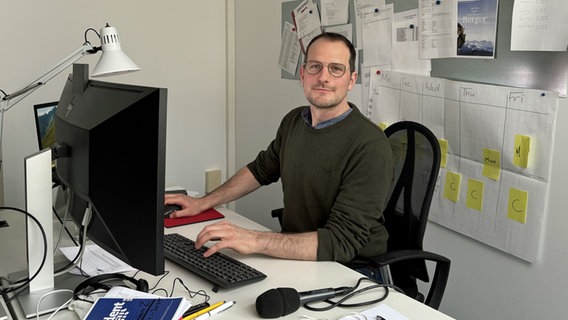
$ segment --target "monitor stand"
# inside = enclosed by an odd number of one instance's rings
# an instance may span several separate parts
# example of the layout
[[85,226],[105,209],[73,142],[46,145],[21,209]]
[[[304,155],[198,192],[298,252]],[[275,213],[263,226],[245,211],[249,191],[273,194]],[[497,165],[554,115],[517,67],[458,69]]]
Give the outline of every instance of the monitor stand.
[[[37,273],[36,277],[28,284],[26,290],[18,293],[16,297],[7,304],[8,310],[19,319],[24,316],[30,318],[54,311],[68,301],[73,295],[73,291],[80,282],[85,278],[67,273],[54,278],[55,267],[53,253],[53,226],[52,209],[53,203],[52,184],[51,149],[46,149],[24,158],[26,197],[26,211],[37,219],[34,223],[30,217],[26,220],[28,270],[15,273],[8,276],[9,280],[14,281],[24,279]],[[67,289],[72,291],[52,292],[60,289]],[[68,262],[62,262],[61,268],[65,266]],[[10,293],[7,298],[10,299],[14,293]],[[43,233],[38,225],[42,225]]]
[[[7,306],[11,314],[18,315],[15,319],[26,318],[35,318],[39,315],[42,315],[53,312],[67,302],[73,295],[73,291],[81,282],[85,280],[85,277],[68,273],[54,278],[54,287],[30,292],[29,288],[18,294],[16,298],[9,302]],[[7,277],[12,281],[23,277],[27,277],[27,272],[24,271],[11,274]],[[72,291],[63,291],[46,295],[50,292],[62,289],[67,289]],[[69,262],[62,262],[55,267],[63,267]],[[38,302],[39,303],[39,310],[38,311]],[[42,299],[45,294],[46,296]]]

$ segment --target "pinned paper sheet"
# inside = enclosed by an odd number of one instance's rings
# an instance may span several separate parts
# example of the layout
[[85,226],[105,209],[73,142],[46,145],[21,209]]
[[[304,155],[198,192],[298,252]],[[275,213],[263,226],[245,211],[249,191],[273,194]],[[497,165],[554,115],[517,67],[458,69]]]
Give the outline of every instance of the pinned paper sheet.
[[447,160],[448,145],[448,141],[445,139],[438,139],[440,147],[441,156],[440,167],[442,168],[446,168]]
[[484,163],[482,174],[486,177],[491,179],[497,181],[499,180],[501,168],[500,159],[500,152],[496,150],[488,149],[483,149],[483,165]]
[[530,138],[529,136],[517,134],[515,137],[514,151],[513,160],[513,164],[519,167],[524,168],[528,168],[528,161],[530,149]]
[[513,188],[509,189],[508,211],[507,218],[517,221],[523,224],[526,224],[527,212],[528,197],[528,193],[529,192]]
[[456,202],[458,201],[461,181],[461,174],[447,171],[449,172],[446,173],[446,178],[444,190],[444,198],[445,198],[451,201]]
[[482,211],[483,203],[484,185],[483,181],[469,178],[468,181],[468,186],[466,198],[466,205],[467,207],[475,210]]

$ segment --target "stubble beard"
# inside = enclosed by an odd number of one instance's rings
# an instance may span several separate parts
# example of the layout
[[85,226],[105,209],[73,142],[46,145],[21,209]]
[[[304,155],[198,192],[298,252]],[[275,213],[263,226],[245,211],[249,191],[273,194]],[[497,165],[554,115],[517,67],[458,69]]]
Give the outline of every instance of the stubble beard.
[[314,97],[313,95],[308,95],[307,99],[310,104],[315,107],[319,109],[329,109],[337,106],[343,101],[344,97],[341,97],[334,94],[333,96],[329,97],[324,97],[323,95],[319,95]]

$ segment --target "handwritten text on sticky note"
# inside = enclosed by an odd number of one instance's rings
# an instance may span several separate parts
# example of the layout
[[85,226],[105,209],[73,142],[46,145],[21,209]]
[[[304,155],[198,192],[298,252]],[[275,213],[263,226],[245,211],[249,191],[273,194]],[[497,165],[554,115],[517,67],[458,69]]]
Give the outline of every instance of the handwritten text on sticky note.
[[519,167],[524,168],[528,168],[528,161],[530,149],[530,138],[529,136],[517,134],[515,137],[514,151],[513,160],[513,164]]
[[469,178],[468,181],[468,187],[466,197],[466,205],[468,208],[473,209],[478,211],[482,211],[483,202],[484,182],[479,180]]
[[461,174],[453,172],[448,171],[446,174],[446,178],[444,190],[444,198],[454,202],[457,202],[459,197],[461,178]]
[[483,169],[482,174],[486,177],[496,181],[498,181],[500,176],[501,166],[500,156],[501,156],[499,151],[490,149],[483,149]]

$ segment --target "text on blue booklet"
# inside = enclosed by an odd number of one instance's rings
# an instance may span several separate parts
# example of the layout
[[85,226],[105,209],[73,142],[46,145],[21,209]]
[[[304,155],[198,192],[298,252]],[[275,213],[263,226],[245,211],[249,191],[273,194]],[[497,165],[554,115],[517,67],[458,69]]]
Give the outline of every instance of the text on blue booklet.
[[103,298],[98,299],[89,311],[85,318],[87,320],[119,320],[142,319],[148,320],[159,319],[163,320],[168,319],[174,319],[179,308],[183,298],[135,298],[131,299],[115,298]]

